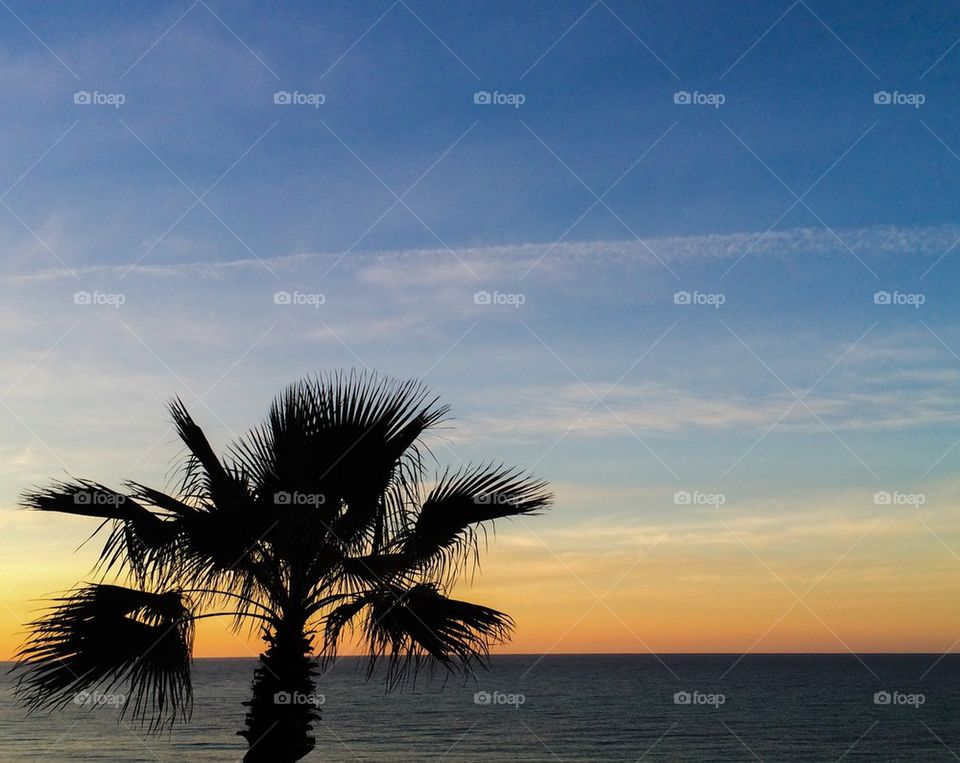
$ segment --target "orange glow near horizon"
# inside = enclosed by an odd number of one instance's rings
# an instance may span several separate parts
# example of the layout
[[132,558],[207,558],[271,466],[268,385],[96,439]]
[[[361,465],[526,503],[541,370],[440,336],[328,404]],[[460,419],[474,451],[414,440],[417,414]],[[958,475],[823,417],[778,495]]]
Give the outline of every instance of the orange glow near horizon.
[[[493,649],[499,653],[800,652],[940,652],[948,651],[960,635],[960,616],[953,605],[957,597],[956,561],[941,546],[919,545],[920,534],[908,535],[901,526],[875,530],[798,601],[790,589],[802,595],[851,543],[848,538],[819,539],[802,555],[777,553],[779,549],[759,546],[763,564],[733,539],[718,538],[665,540],[653,547],[602,549],[585,536],[576,546],[565,540],[548,547],[517,524],[493,542],[473,585],[461,584],[453,595],[497,608],[514,616],[517,626],[512,642]],[[0,606],[0,659],[11,659],[24,633],[24,626],[43,606],[41,598],[66,587],[64,581],[82,579],[91,553],[85,550],[68,558],[38,559],[27,569],[2,569],[7,580],[15,580]],[[261,647],[256,631],[250,639],[231,633],[226,618],[198,622],[196,657],[256,657]],[[340,653],[357,654],[358,646],[347,643]]]

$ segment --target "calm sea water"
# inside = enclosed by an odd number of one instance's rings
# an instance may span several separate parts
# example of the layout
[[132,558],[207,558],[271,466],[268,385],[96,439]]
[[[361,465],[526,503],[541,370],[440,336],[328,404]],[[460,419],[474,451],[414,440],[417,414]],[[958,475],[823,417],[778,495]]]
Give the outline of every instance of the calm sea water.
[[[323,700],[323,721],[317,729],[318,745],[308,761],[389,761],[393,763],[503,761],[705,761],[786,760],[954,761],[960,753],[960,655],[938,659],[929,655],[864,655],[861,662],[851,655],[749,655],[727,672],[737,657],[726,655],[641,656],[507,656],[495,658],[492,669],[468,681],[420,680],[415,688],[385,696],[381,681],[366,682],[356,659],[344,659],[322,679],[317,691]],[[114,711],[107,706],[90,711],[74,706],[59,715],[27,717],[12,699],[7,676],[0,697],[0,761],[114,761],[126,763],[239,761],[245,748],[234,732],[241,726],[254,660],[198,660],[195,665],[195,710],[192,724],[156,738],[117,723]]]

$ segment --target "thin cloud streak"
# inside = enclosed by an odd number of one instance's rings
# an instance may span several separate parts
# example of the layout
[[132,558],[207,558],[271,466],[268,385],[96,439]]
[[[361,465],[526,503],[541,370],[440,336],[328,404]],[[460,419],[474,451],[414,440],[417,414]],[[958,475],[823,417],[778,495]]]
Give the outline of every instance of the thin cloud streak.
[[[485,262],[491,267],[509,268],[513,263],[518,267],[551,251],[550,261],[657,264],[658,259],[673,262],[688,260],[721,260],[738,257],[748,248],[752,257],[791,257],[841,254],[845,251],[831,232],[815,228],[796,228],[764,234],[760,231],[630,240],[602,240],[559,243],[525,243],[445,249],[422,249],[355,251],[337,267],[371,269],[375,280],[378,269],[392,264],[451,259],[451,251],[467,262]],[[3,276],[0,281],[15,282],[73,277],[73,273],[83,276],[118,276],[126,272],[145,277],[219,277],[238,272],[262,270],[264,261],[279,272],[290,271],[340,257],[340,252],[290,254],[275,257],[245,258],[220,262],[199,262],[162,265],[87,265],[71,269],[43,269],[31,273]],[[868,257],[910,256],[941,256],[960,236],[960,225],[909,227],[888,225],[836,230],[849,248]],[[456,267],[443,278],[456,274]],[[439,279],[435,271],[430,276]]]

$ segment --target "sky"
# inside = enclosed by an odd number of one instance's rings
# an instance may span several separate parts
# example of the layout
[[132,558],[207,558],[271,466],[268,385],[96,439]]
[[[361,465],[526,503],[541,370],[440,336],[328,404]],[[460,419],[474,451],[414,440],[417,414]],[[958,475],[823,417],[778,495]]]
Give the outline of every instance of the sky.
[[[960,308],[960,195],[960,15],[950,3],[696,2],[398,2],[257,4],[244,2],[41,3],[7,0],[0,14],[0,336],[0,659],[11,656],[44,597],[87,579],[98,550],[89,520],[29,513],[16,507],[22,490],[70,474],[118,486],[126,478],[164,488],[181,454],[163,405],[177,393],[220,448],[257,423],[283,385],[316,371],[353,367],[422,380],[452,406],[454,420],[430,442],[441,466],[490,460],[516,464],[551,482],[557,500],[545,516],[499,523],[478,578],[455,593],[512,613],[518,624],[511,652],[947,652],[960,641],[960,506]],[[198,656],[254,655],[257,646],[206,620],[199,629]]]

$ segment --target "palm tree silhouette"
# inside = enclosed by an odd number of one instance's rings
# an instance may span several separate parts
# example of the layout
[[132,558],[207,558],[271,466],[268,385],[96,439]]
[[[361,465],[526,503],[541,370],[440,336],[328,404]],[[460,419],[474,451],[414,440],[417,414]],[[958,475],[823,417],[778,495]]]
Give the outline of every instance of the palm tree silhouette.
[[[260,627],[266,647],[255,670],[242,735],[249,745],[244,761],[298,761],[313,749],[312,725],[321,718],[313,696],[320,666],[334,657],[344,628],[357,628],[369,652],[368,675],[383,661],[389,689],[430,663],[458,672],[486,662],[490,645],[507,640],[514,624],[509,616],[488,607],[449,598],[447,593],[464,569],[475,567],[486,524],[499,518],[536,513],[552,502],[545,483],[503,466],[482,465],[444,471],[428,482],[423,434],[445,420],[449,410],[417,383],[352,372],[304,378],[275,398],[266,421],[235,442],[221,460],[179,398],[169,404],[174,425],[187,450],[175,496],[129,481],[122,493],[90,480],[59,482],[24,494],[25,507],[99,518],[111,528],[95,571],[100,579],[68,592],[41,618],[30,624],[31,633],[18,655],[18,695],[32,710],[61,708],[83,691],[126,687],[123,712],[152,732],[189,719],[192,709],[190,664],[195,621],[203,617],[230,616],[234,628]],[[125,585],[106,583],[108,574],[119,578]]]

